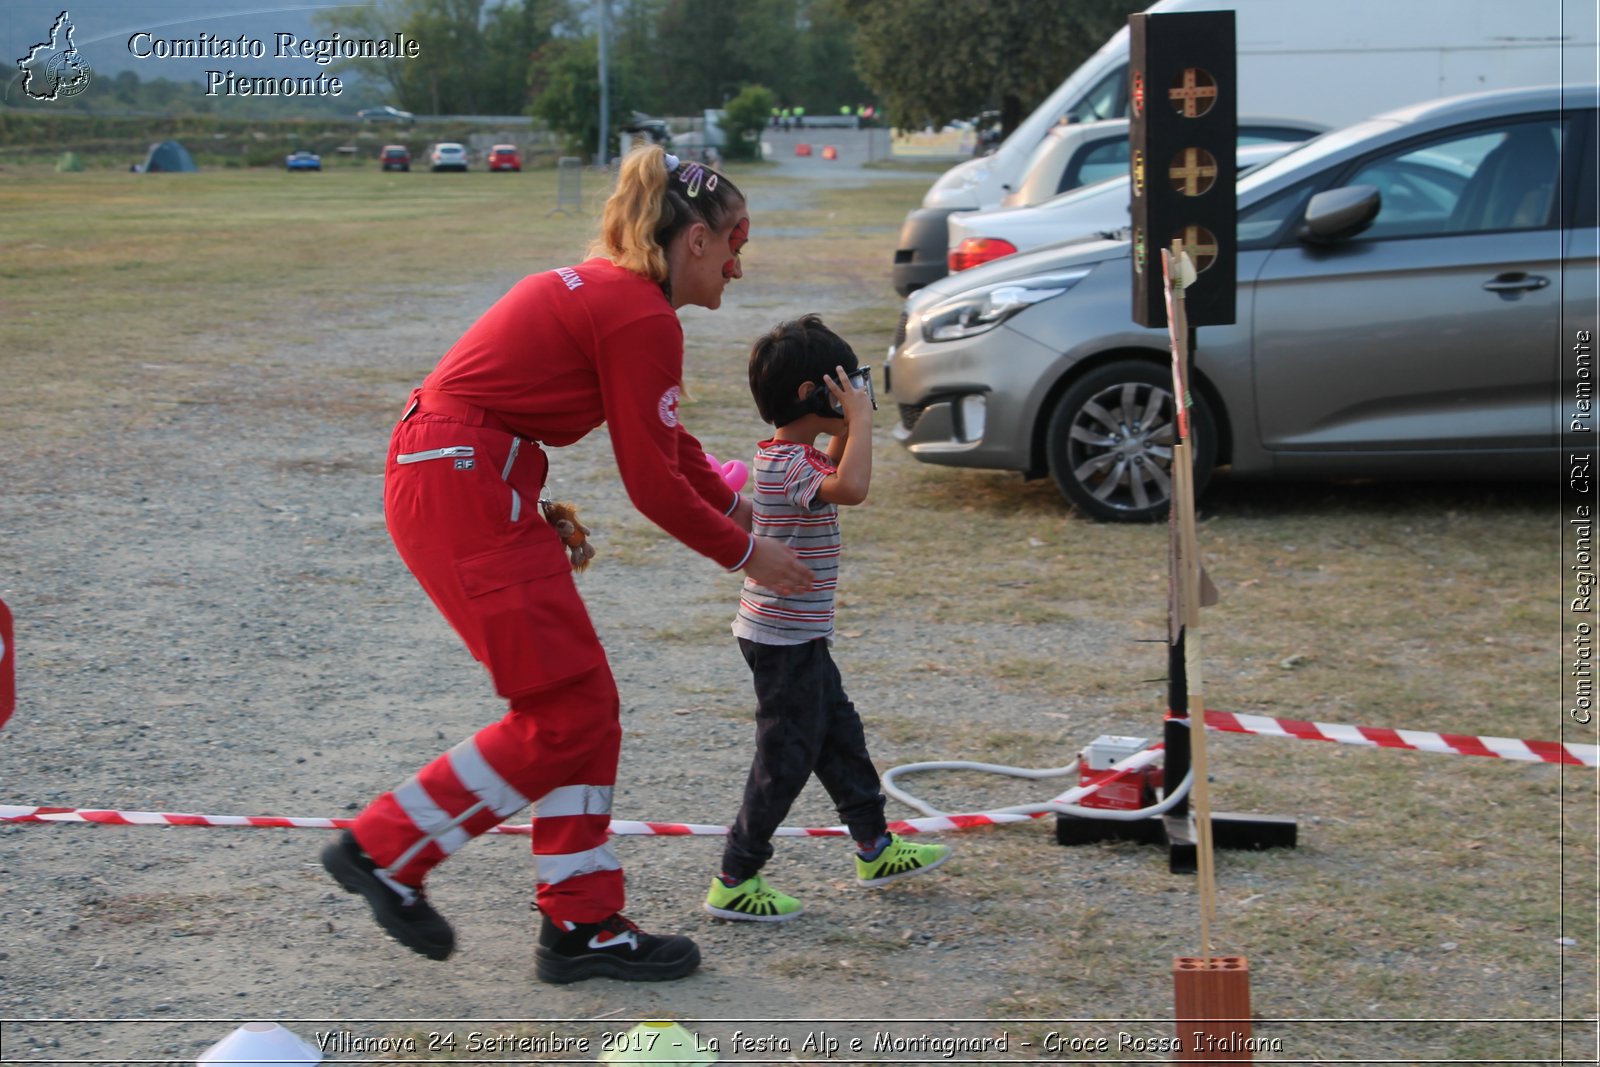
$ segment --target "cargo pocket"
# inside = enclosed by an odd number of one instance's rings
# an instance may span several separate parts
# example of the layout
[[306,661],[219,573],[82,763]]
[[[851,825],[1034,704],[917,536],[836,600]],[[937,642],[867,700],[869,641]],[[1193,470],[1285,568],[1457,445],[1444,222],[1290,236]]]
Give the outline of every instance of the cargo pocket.
[[473,650],[489,671],[497,692],[507,699],[547,687],[589,671],[604,662],[604,653],[573,579],[569,560],[559,546],[522,544],[460,559],[456,566],[469,607],[477,621],[480,647]]

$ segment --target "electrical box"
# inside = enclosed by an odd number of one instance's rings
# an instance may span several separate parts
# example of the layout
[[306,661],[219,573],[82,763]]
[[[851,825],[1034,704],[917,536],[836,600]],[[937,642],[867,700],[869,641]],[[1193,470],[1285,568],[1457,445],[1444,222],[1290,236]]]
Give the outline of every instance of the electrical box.
[[[1155,789],[1160,785],[1160,770],[1152,766],[1146,766],[1117,778],[1079,801],[1080,806],[1091,808],[1137,810],[1155,804]],[[1104,779],[1112,766],[1150,747],[1148,738],[1130,736],[1102,735],[1094,740],[1080,755],[1079,785],[1091,785]]]

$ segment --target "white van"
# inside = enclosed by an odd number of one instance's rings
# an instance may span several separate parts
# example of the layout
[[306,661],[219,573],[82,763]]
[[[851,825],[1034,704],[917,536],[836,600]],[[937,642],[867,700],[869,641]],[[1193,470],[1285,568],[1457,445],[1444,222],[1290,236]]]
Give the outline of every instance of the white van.
[[[1534,6],[1485,0],[1159,0],[1146,13],[1235,9],[1239,113],[1286,115],[1338,127],[1394,107],[1474,91],[1543,84],[1593,78],[1596,54],[1595,0],[1567,0]],[[893,278],[896,291],[904,295],[946,274],[947,215],[997,206],[1020,178],[1033,151],[1057,122],[1081,122],[1127,115],[1128,30],[1124,26],[1017,127],[992,155],[963,162],[942,175],[927,192],[921,208],[908,214],[894,257]]]

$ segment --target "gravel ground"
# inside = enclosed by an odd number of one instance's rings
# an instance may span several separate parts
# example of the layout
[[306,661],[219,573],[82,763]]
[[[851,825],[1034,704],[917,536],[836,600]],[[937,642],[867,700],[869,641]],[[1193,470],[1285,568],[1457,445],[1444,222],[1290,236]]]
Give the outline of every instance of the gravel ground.
[[[855,886],[847,845],[836,839],[783,839],[771,876],[806,902],[809,914],[782,926],[720,923],[700,910],[722,844],[718,837],[618,837],[634,919],[699,940],[704,966],[683,982],[640,986],[601,980],[551,988],[533,977],[532,874],[524,837],[487,836],[461,851],[430,882],[433,899],[458,928],[457,956],[434,964],[392,943],[315,862],[326,831],[0,824],[0,1064],[186,1062],[245,1021],[271,1018],[326,1044],[331,1061],[383,1058],[594,1063],[602,1031],[623,1032],[640,1019],[674,1018],[718,1045],[723,1062],[823,1060],[827,1040],[899,1041],[871,1058],[945,1063],[937,1040],[1008,1034],[1013,1058],[1038,1058],[1046,1032],[1127,1034],[1118,1056],[1053,1055],[1078,1063],[1161,1059],[1173,994],[1165,962],[1195,950],[1195,879],[1167,875],[1165,857],[1133,845],[1061,851],[1047,822],[947,836],[958,853],[939,873],[874,891]],[[19,708],[0,736],[0,804],[341,818],[501,712],[486,679],[398,561],[381,519],[382,466],[389,430],[409,389],[466,325],[517,279],[510,273],[469,285],[425,288],[411,277],[354,316],[286,306],[280,328],[233,330],[180,292],[151,294],[172,309],[173,334],[123,344],[126,397],[43,436],[0,425],[0,594],[16,614]],[[1429,841],[1391,876],[1326,843],[1387,797],[1307,813],[1299,852],[1228,857],[1232,914],[1260,899],[1272,917],[1253,942],[1261,1012],[1321,1019],[1331,1003],[1365,1018],[1547,1016],[1568,980],[1575,999],[1592,995],[1592,954],[1560,971],[1539,909],[1469,892],[1476,869],[1501,878],[1519,862],[1514,845]],[[1032,766],[1059,764],[1098,733],[1148,734],[1160,697],[1161,643],[1160,559],[1150,565],[1151,611],[1133,620],[1088,601],[1036,625],[981,624],[909,598],[844,607],[838,657],[880,766],[1021,749]],[[751,747],[749,676],[726,629],[738,581],[649,528],[624,499],[603,432],[555,456],[553,494],[578,501],[605,554],[579,582],[621,687],[625,736],[614,812],[619,819],[726,824],[736,809]],[[733,288],[723,310],[683,315],[696,376],[779,319],[812,309],[837,318],[892,300],[882,266],[798,287],[754,274]],[[964,675],[957,665],[976,646],[997,661],[1094,663],[1150,689],[1147,706],[1120,687],[1086,687],[1069,702]],[[1296,1027],[1291,1059],[1337,1051],[1387,1063],[1398,1049],[1445,1058],[1471,1027]],[[939,775],[918,790],[952,811],[1043,801],[1063,785]],[[905,173],[858,167],[859,147],[840,137],[840,160],[794,157],[791,142],[774,144],[779,174],[862,183]],[[1346,885],[1419,900],[1430,914],[1395,924],[1339,903]],[[1338,749],[1261,755],[1279,773],[1310,773],[1370,756]],[[1499,974],[1464,947],[1478,934],[1526,949]],[[1462,766],[1458,799],[1503,789],[1507,768]],[[834,824],[824,794],[812,786],[787,821],[796,827]],[[804,210],[808,185],[762,193],[755,212]],[[863,556],[914,581],[920,563],[865,544]],[[751,444],[748,434],[721,432],[703,438],[725,460]],[[1518,773],[1515,788],[1549,791],[1552,767]],[[938,523],[939,513],[896,499],[908,522]],[[1593,1050],[1593,1022],[1576,1026],[1573,1046]],[[1417,781],[1440,785],[1443,770],[1416,762]],[[908,462],[882,435],[880,463]]]
[[[330,322],[297,313],[295,330],[323,340],[248,361],[223,329],[150,348],[127,372],[140,401],[96,413],[92,424],[41,439],[7,439],[6,490],[0,498],[0,592],[15,613],[20,706],[0,741],[0,803],[214,814],[345,816],[499,713],[486,681],[396,558],[380,517],[382,464],[388,429],[417,372],[509,284],[511,276]],[[837,840],[784,840],[772,871],[811,911],[783,927],[717,923],[699,909],[720,839],[619,838],[617,847],[630,873],[630,913],[648,928],[688,932],[700,941],[706,963],[691,979],[653,987],[599,980],[556,989],[532,977],[531,869],[523,837],[489,836],[461,852],[432,881],[433,899],[459,930],[458,955],[441,966],[381,937],[360,900],[336,890],[314,861],[326,835],[312,830],[0,825],[0,890],[7,904],[0,954],[4,1063],[187,1060],[246,1020],[278,1019],[303,1036],[446,1032],[461,1041],[491,1020],[684,1018],[701,1033],[731,1034],[740,1020],[976,1018],[1038,968],[1027,935],[978,918],[981,907],[961,886],[1022,839],[1045,846],[1046,824],[963,837],[946,872],[874,892],[854,886],[848,846]],[[617,818],[725,824],[735,810],[749,756],[748,677],[732,640],[663,640],[678,620],[713,627],[732,607],[737,583],[682,547],[666,541],[639,549],[651,566],[597,564],[580,585],[609,650],[623,696],[626,734],[615,807]],[[1037,726],[1025,698],[983,694],[959,677],[930,675],[915,704],[873,682],[851,686],[859,704],[938,722],[982,699],[995,726]],[[614,479],[604,432],[557,455],[554,494],[575,493],[597,529],[637,522]],[[752,337],[800,299],[750,281],[735,287],[723,312],[685,314],[690,343]],[[926,622],[892,613],[851,656],[886,661],[917,633],[938,640]],[[843,281],[803,297],[834,313],[880,298]],[[813,786],[788,822],[830,826],[837,820]],[[884,765],[950,754],[873,739]],[[1076,882],[1137,861],[1110,855],[1061,875]],[[1104,628],[1052,634],[1059,649],[1113,640]],[[190,322],[206,316],[163,293]],[[730,1044],[723,1058],[752,1058]]]

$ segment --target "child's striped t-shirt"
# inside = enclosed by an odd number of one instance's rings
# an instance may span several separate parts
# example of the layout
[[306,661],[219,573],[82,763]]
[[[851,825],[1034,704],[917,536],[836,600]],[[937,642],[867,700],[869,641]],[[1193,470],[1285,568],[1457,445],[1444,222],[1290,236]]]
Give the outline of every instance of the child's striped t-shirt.
[[810,567],[816,579],[813,591],[793,596],[781,596],[746,577],[732,631],[736,636],[764,644],[797,644],[833,636],[835,596],[841,540],[837,506],[817,499],[816,494],[823,480],[836,470],[827,455],[806,444],[770,440],[761,443],[755,456],[752,534],[785,543]]

